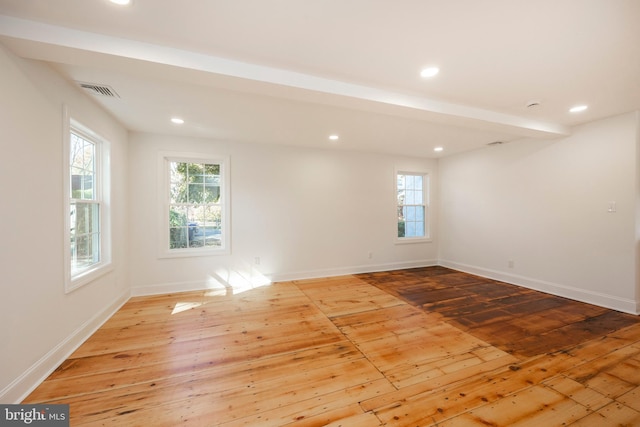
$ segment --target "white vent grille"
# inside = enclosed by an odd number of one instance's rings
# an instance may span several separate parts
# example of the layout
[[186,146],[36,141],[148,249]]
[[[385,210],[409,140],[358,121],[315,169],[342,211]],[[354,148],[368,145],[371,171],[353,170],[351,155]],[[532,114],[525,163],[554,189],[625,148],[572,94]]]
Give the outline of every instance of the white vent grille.
[[107,97],[120,98],[116,91],[111,87],[107,85],[83,82],[77,82],[80,87],[86,91],[94,95],[103,96]]

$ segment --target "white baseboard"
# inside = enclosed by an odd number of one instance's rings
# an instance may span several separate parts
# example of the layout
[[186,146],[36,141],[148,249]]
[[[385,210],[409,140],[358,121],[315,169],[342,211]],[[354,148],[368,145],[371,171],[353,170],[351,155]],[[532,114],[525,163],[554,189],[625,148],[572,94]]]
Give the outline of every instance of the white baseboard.
[[[382,271],[433,266],[437,265],[437,260],[419,260],[393,263],[377,264],[370,264],[358,266],[345,267],[284,273],[268,274],[264,276],[257,272],[250,272],[245,274],[253,275],[260,281],[267,280],[271,282],[277,282],[318,278]],[[145,286],[132,287],[131,296],[145,296],[212,289],[212,283],[204,280],[184,282],[163,283]],[[223,278],[213,279],[215,287],[219,288],[220,284],[225,282]],[[245,277],[241,280],[246,281],[248,286],[251,286],[252,277]]]
[[121,307],[126,303],[130,296],[128,290],[108,306],[88,320],[74,331],[65,339],[53,348],[33,365],[11,383],[0,391],[0,402],[4,402],[18,404],[39,385],[65,360]]
[[417,261],[410,261],[390,263],[380,264],[370,264],[358,266],[325,269],[319,270],[301,271],[275,274],[270,276],[272,282],[297,280],[312,279],[326,277],[332,277],[344,275],[376,272],[433,266],[438,265],[437,260],[419,260]]
[[180,292],[185,292],[203,290],[208,289],[207,282],[203,280],[197,280],[199,281],[180,282],[164,283],[152,285],[135,287],[131,288],[131,297],[168,294]]
[[495,270],[444,260],[440,260],[439,265],[463,272],[504,282],[555,295],[627,313],[636,315],[640,314],[640,301],[622,298],[550,282]]

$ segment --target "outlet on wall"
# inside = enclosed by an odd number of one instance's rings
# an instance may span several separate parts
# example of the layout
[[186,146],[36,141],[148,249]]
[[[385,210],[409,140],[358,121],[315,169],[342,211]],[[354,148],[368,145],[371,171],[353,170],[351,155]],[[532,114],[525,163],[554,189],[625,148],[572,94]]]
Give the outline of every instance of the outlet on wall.
[[514,260],[508,260],[508,268],[514,268]]

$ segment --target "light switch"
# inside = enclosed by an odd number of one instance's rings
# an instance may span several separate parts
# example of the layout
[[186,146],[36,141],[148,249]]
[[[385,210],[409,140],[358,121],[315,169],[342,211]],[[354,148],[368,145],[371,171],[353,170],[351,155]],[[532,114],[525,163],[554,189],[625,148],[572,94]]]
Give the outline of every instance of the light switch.
[[614,201],[610,201],[608,204],[608,210],[606,210],[610,213],[615,213],[616,211],[616,202]]

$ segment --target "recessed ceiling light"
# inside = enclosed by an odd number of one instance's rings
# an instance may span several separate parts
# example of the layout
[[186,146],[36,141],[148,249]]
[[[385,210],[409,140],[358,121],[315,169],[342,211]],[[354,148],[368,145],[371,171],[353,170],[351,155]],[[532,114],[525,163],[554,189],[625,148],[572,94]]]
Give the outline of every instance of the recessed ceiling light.
[[437,67],[428,67],[423,69],[420,73],[421,77],[426,78],[428,78],[433,77],[439,73],[439,68]]
[[439,146],[440,147],[435,147],[434,150],[436,152],[441,152],[445,149],[443,147]]
[[110,2],[111,2],[118,5],[129,5],[131,2],[131,0],[110,0]]
[[329,137],[330,140],[335,141],[339,139],[339,136],[335,134],[331,135]]
[[577,105],[579,106],[575,106],[569,109],[569,112],[574,113],[585,111],[588,107],[587,105]]
[[176,117],[172,117],[174,118],[171,118],[171,122],[175,124],[184,124],[184,120],[180,118]]

